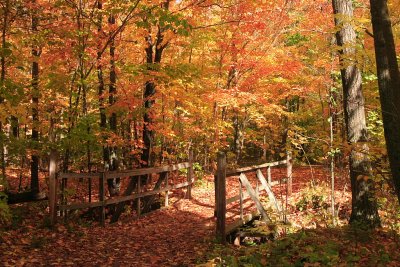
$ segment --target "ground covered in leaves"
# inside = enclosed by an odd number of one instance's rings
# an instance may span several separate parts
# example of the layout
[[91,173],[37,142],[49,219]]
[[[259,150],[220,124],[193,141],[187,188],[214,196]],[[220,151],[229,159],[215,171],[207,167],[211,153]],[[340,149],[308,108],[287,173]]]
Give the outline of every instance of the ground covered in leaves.
[[[338,177],[335,195],[339,214],[338,226],[332,228],[327,205],[329,192],[325,184],[330,180],[326,169],[320,168],[308,168],[301,167],[294,170],[294,194],[288,201],[288,217],[291,223],[288,227],[282,228],[276,241],[270,241],[263,245],[248,244],[238,247],[232,245],[222,246],[215,242],[214,196],[213,177],[207,176],[197,182],[193,190],[193,198],[189,200],[184,198],[184,192],[178,191],[172,194],[169,206],[151,213],[138,219],[128,210],[119,222],[102,227],[95,221],[75,217],[65,222],[60,222],[54,227],[48,227],[47,201],[12,206],[13,217],[11,224],[0,231],[0,257],[2,266],[167,266],[329,266],[400,266],[398,235],[386,227],[373,232],[368,232],[358,228],[350,228],[346,226],[350,210],[350,198],[349,187],[345,180]],[[230,178],[227,185],[228,197],[235,195],[238,189],[237,179]],[[273,188],[282,205],[286,202],[284,184],[279,184]],[[238,218],[237,205],[228,206],[228,223]],[[280,180],[285,174],[285,169],[275,169],[272,178]],[[254,183],[256,179],[249,174],[249,179]],[[252,209],[250,203],[246,209]]]

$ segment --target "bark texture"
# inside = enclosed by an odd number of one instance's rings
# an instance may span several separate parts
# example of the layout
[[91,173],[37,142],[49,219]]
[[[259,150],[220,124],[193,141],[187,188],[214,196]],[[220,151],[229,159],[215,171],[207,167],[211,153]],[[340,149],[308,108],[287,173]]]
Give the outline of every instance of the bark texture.
[[[38,109],[39,101],[39,61],[40,52],[36,44],[32,44],[32,56],[33,60],[32,65],[32,124],[32,137],[31,135],[34,150],[36,150],[39,139],[39,133],[38,129],[39,123],[39,113]],[[33,151],[31,158],[31,190],[33,194],[39,193],[39,157],[37,151]],[[37,34],[38,30],[39,19],[37,14],[35,10],[32,10],[32,34]],[[37,1],[33,0],[31,1],[35,5]]]
[[398,199],[400,204],[400,76],[398,62],[397,62],[395,46],[390,18],[386,0],[370,0],[375,49],[379,89],[385,138],[387,150],[392,176],[393,182]]
[[370,161],[368,157],[368,140],[363,97],[361,72],[354,61],[356,53],[356,33],[351,23],[353,18],[353,8],[351,0],[334,0],[332,1],[335,18],[335,24],[339,29],[336,33],[337,44],[340,48],[339,55],[341,66],[341,74],[343,90],[343,99],[347,137],[347,141],[352,147],[349,158],[350,175],[352,191],[352,210],[350,223],[359,223],[372,228],[381,224],[377,210],[377,203],[374,195],[374,182],[371,178],[370,169]]

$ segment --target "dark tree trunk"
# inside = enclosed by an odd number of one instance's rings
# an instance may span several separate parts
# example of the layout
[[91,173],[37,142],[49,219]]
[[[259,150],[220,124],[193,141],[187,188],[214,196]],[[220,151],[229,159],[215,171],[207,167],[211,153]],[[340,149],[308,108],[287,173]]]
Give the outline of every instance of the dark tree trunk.
[[[5,186],[6,184],[6,170],[5,153],[4,148],[5,150],[5,144],[4,140],[5,136],[4,135],[2,122],[0,122],[0,159],[2,179],[0,179],[0,183],[1,181]],[[9,0],[6,0],[3,6],[3,12],[2,35],[2,50],[4,51],[6,47],[6,37],[8,24],[9,6]],[[3,53],[2,52],[0,62],[1,60],[1,70],[0,85],[3,86],[5,81],[6,75],[6,62],[5,53]],[[0,93],[0,105],[4,102],[4,98]]]
[[[144,126],[143,127],[143,140],[144,146],[141,157],[141,167],[151,167],[151,148],[154,134],[151,128],[151,124],[153,123],[151,113],[151,109],[154,103],[154,99],[152,98],[156,92],[156,87],[154,81],[146,81],[143,96],[144,101],[143,105],[145,109],[143,117]],[[159,25],[155,43],[151,35],[147,35],[146,39],[147,46],[145,50],[146,54],[146,61],[148,70],[154,70],[158,68],[158,66],[162,59],[162,54],[168,43],[163,44],[163,30]],[[140,177],[131,177],[128,186],[124,192],[124,195],[130,195],[135,189],[140,178],[144,185],[148,176],[144,176]],[[111,222],[116,222],[122,212],[125,203],[119,203],[116,210],[113,215]],[[168,10],[170,0],[168,0],[163,3],[162,7],[166,10]]]
[[[37,148],[38,150],[39,134],[38,128],[39,124],[39,114],[38,110],[39,100],[39,83],[38,85],[39,77],[39,64],[38,62],[40,54],[39,50],[36,44],[32,44],[32,55],[33,59],[32,66],[32,113],[32,136],[33,150],[31,158],[31,190],[33,194],[39,193],[39,158]],[[32,9],[32,34],[37,34],[38,30],[38,26],[39,20],[36,11]],[[31,0],[34,5],[36,4],[36,0]]]
[[377,204],[374,192],[374,182],[371,178],[370,169],[370,162],[368,157],[367,132],[364,105],[364,99],[361,86],[362,82],[361,73],[354,61],[356,53],[355,47],[356,41],[356,34],[352,26],[348,21],[352,19],[353,15],[353,8],[351,0],[332,0],[335,17],[335,25],[341,29],[336,34],[337,43],[340,48],[339,55],[341,66],[341,72],[343,91],[343,99],[347,137],[347,142],[353,146],[349,157],[351,185],[352,189],[352,210],[350,223],[359,223],[372,228],[381,224],[377,210]]
[[[115,104],[116,100],[116,95],[117,91],[116,86],[116,81],[115,58],[115,41],[113,36],[110,42],[110,74],[109,97],[109,106],[111,107]],[[109,170],[112,171],[117,170],[119,163],[118,164],[117,148],[113,145],[108,147],[108,160]],[[120,189],[120,178],[111,179],[107,180],[108,188],[111,196],[119,195]],[[110,125],[110,129],[113,133],[117,134],[117,115],[115,111],[113,111],[110,116],[109,121]],[[109,18],[109,25],[115,25],[115,18],[112,14]]]
[[[98,88],[99,105],[100,121],[100,126],[103,133],[107,130],[107,119],[105,111],[104,96],[105,87],[104,82],[102,61],[102,51],[101,38],[100,38],[102,31],[102,23],[103,23],[101,11],[102,9],[102,1],[97,1],[97,9],[99,10],[99,14],[97,19],[98,25],[98,31],[99,37],[97,49],[97,66]],[[104,164],[108,164],[109,156],[107,146],[103,145],[103,160]],[[103,136],[103,141],[105,141],[107,137]]]
[[[143,93],[145,111],[143,117],[144,125],[143,134],[143,138],[144,148],[142,152],[141,161],[141,167],[148,167],[152,165],[151,160],[151,151],[154,134],[151,128],[151,124],[153,123],[151,113],[151,109],[154,103],[154,99],[152,98],[156,92],[156,87],[153,81],[147,81],[145,85],[144,95]],[[147,46],[145,50],[146,54],[146,62],[149,70],[154,70],[158,68],[159,63],[161,63],[162,57],[163,52],[166,47],[168,43],[163,44],[164,33],[164,29],[159,26],[155,42],[150,34],[146,38]],[[163,3],[163,8],[168,11],[169,8],[169,0]]]
[[400,204],[400,115],[400,76],[391,24],[390,18],[387,5],[387,1],[383,0],[370,0],[375,49],[377,69],[379,89],[385,138],[387,150],[392,176],[393,182],[398,199]]

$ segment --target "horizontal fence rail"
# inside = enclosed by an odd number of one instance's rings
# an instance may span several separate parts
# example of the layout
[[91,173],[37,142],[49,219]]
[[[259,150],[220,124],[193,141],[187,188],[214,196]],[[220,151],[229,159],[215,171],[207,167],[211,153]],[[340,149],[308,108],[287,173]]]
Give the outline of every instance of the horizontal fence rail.
[[[56,222],[57,212],[63,212],[82,209],[101,207],[101,216],[100,221],[104,226],[105,216],[105,207],[109,205],[121,203],[129,201],[137,200],[137,215],[140,216],[141,212],[141,199],[147,197],[154,196],[161,193],[165,193],[165,206],[168,206],[168,197],[169,191],[182,188],[187,188],[186,197],[191,199],[191,188],[194,182],[193,159],[193,154],[190,150],[189,157],[189,161],[181,163],[149,168],[107,172],[87,173],[56,173],[56,154],[50,160],[50,183],[49,193],[50,211],[51,224]],[[88,196],[89,202],[79,203],[67,203],[64,196],[65,188],[69,179],[79,179],[88,182],[89,191]],[[128,178],[132,179],[136,176],[136,187],[133,193],[121,196],[117,196],[107,199],[105,192],[106,190],[105,185],[108,180],[118,178]],[[168,177],[169,173],[188,168],[186,181],[178,184],[169,185]],[[142,191],[144,188],[140,181],[140,177],[154,174],[160,174],[157,182],[152,190]],[[92,201],[92,181],[98,181],[98,199]],[[61,195],[57,186],[61,181]],[[61,196],[61,203],[57,200]]]

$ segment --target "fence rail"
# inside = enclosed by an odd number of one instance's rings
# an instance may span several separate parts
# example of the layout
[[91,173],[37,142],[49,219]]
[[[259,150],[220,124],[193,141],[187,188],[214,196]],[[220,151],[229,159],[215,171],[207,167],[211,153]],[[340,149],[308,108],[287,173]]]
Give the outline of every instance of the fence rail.
[[[154,196],[161,193],[165,193],[165,206],[168,206],[168,195],[171,190],[182,188],[187,188],[186,197],[191,199],[191,188],[194,182],[193,159],[193,155],[191,150],[189,154],[189,161],[187,162],[156,167],[130,170],[108,172],[86,173],[57,173],[56,166],[57,156],[54,150],[50,155],[50,191],[49,195],[50,209],[50,219],[52,224],[56,222],[57,211],[63,211],[101,207],[101,222],[103,226],[105,222],[105,206],[135,200],[137,200],[137,214],[140,215],[141,211],[140,201],[143,197]],[[67,179],[88,179],[89,189],[89,202],[79,203],[65,203],[65,201],[58,202],[59,195],[58,184],[62,180],[61,192],[62,199]],[[127,178],[134,179],[135,176],[137,180],[135,191],[133,194],[106,199],[105,191],[105,184],[107,180],[118,178]],[[153,190],[143,191],[143,186],[140,181],[140,177],[152,174],[159,174],[159,180]],[[173,185],[169,185],[168,178],[170,172],[181,170],[182,169],[188,169],[187,174],[187,181]],[[99,183],[98,197],[97,201],[92,202],[92,179],[98,179]],[[164,186],[160,185],[164,182]]]

